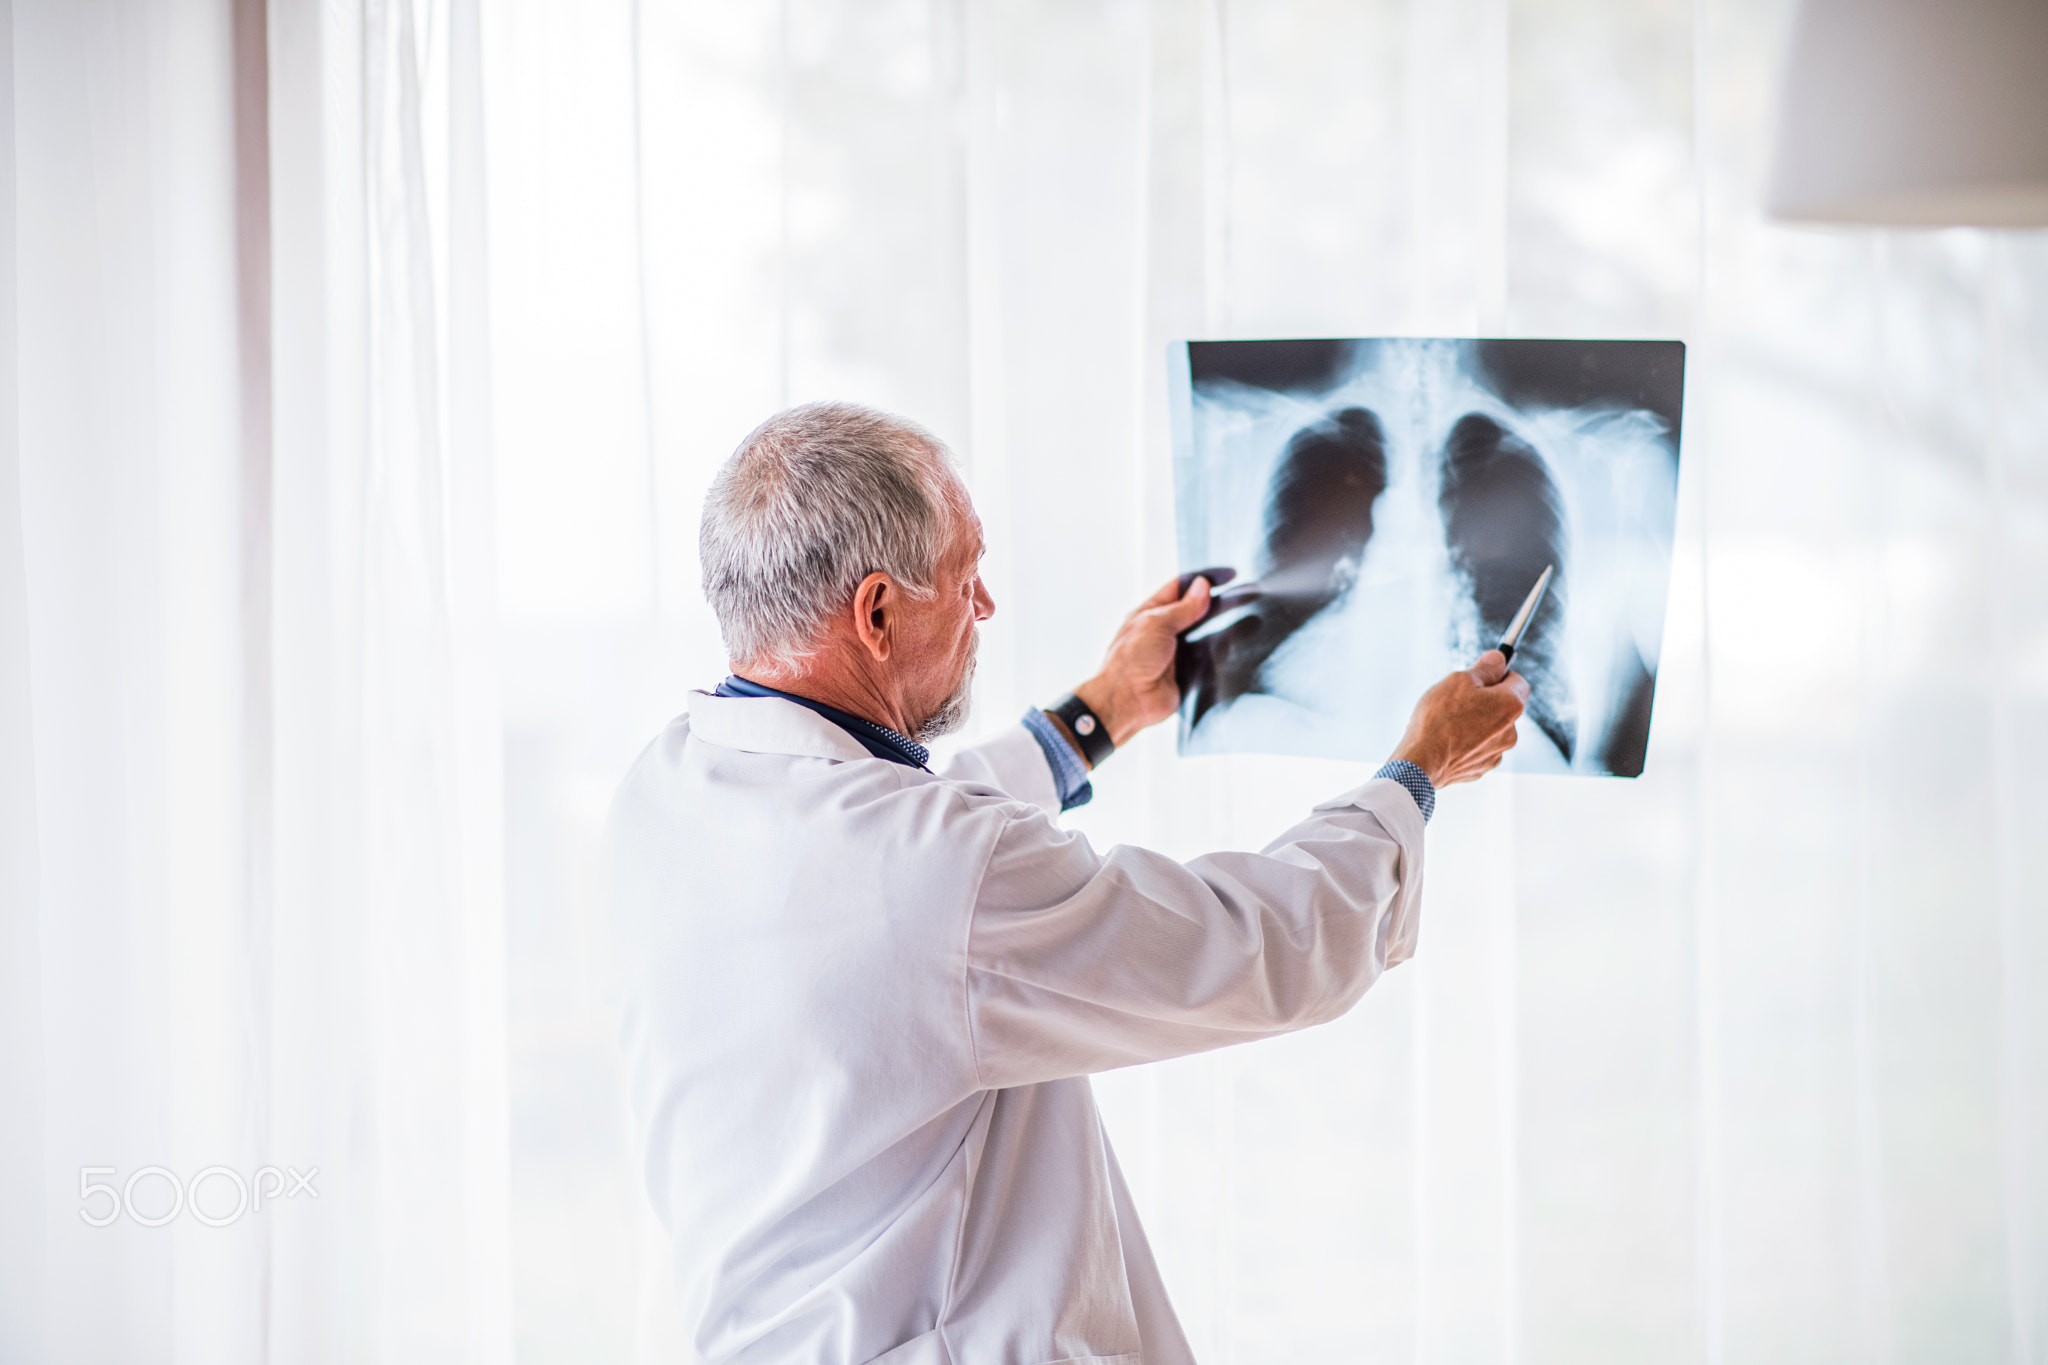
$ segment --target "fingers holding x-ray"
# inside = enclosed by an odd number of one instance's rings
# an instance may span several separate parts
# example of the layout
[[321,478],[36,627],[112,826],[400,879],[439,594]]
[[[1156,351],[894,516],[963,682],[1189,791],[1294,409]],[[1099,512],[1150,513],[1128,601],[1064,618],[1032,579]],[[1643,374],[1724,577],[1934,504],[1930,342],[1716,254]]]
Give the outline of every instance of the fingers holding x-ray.
[[1415,698],[1448,667],[1464,667],[1495,642],[1547,564],[1556,570],[1514,657],[1531,690],[1521,741],[1508,763],[1517,770],[1639,774],[1646,748],[1672,536],[1683,347],[1676,343],[1518,341],[1188,342],[1175,413],[1177,511],[1183,564],[1231,563],[1246,571],[1181,653],[1183,751],[1267,751],[1368,758],[1385,752]]

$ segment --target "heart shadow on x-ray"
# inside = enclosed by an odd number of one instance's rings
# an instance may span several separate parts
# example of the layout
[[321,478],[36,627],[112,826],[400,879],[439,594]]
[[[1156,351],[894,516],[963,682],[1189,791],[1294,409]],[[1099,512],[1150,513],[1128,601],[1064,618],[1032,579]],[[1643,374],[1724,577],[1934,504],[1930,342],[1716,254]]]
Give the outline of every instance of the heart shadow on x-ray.
[[[1277,650],[1318,615],[1344,602],[1373,534],[1373,508],[1388,483],[1384,427],[1376,413],[1353,406],[1305,426],[1292,437],[1272,473],[1264,505],[1263,546],[1253,574],[1254,595],[1217,599],[1210,616],[1237,609],[1229,625],[1181,645],[1175,668],[1191,727],[1211,710],[1246,695],[1271,691],[1265,669]],[[1555,488],[1532,448],[1486,416],[1470,413],[1455,424],[1442,451],[1441,513],[1452,562],[1488,636],[1497,639],[1546,565],[1554,568],[1552,586],[1524,632],[1514,665],[1531,684],[1530,715],[1569,763],[1575,739],[1561,716],[1568,696],[1558,680],[1551,639],[1565,600],[1560,512]]]

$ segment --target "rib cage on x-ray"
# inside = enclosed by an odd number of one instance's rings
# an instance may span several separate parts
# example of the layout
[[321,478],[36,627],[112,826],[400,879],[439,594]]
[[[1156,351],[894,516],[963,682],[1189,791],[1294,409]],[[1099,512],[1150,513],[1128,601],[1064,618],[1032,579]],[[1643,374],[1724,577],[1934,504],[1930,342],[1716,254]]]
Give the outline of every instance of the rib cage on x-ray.
[[1229,564],[1256,586],[1182,651],[1184,751],[1254,750],[1371,758],[1391,747],[1420,688],[1494,644],[1545,565],[1555,566],[1551,589],[1528,626],[1515,662],[1533,694],[1513,765],[1526,770],[1638,775],[1646,749],[1672,537],[1682,350],[1676,342],[1393,341],[1189,343],[1176,416],[1176,477],[1184,568]]
[[1545,566],[1555,570],[1549,588],[1523,633],[1514,664],[1532,685],[1528,710],[1535,723],[1569,762],[1576,747],[1569,698],[1560,676],[1555,639],[1570,591],[1571,577],[1559,495],[1542,459],[1531,446],[1489,417],[1474,412],[1457,420],[1443,447],[1439,496],[1450,560],[1477,615],[1483,638],[1498,639]]

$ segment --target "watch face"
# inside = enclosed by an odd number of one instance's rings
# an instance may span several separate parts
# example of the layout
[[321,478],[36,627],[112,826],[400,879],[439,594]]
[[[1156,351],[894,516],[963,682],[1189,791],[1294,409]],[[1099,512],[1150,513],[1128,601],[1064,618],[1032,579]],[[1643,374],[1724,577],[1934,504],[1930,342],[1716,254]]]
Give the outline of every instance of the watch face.
[[1085,736],[1093,733],[1096,728],[1096,720],[1092,715],[1084,714],[1075,719],[1074,726],[1076,733]]

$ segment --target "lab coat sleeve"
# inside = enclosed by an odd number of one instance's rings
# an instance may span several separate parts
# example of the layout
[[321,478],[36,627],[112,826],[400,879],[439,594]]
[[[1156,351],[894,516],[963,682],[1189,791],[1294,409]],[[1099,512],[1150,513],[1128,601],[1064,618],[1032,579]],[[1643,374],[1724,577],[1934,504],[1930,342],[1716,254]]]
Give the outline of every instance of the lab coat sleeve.
[[984,786],[1053,816],[1062,808],[1057,782],[1043,751],[1029,730],[1020,723],[1007,726],[992,739],[960,751],[938,774],[944,778]]
[[994,1089],[1088,1073],[1230,1045],[1327,1021],[1347,1011],[1387,968],[1406,959],[1414,950],[1422,873],[1423,820],[1411,796],[1392,780],[1377,779],[1321,805],[1262,851],[1208,854],[1184,864],[1145,849],[1121,846],[1099,855],[1083,837],[1018,807],[995,840],[966,935],[966,1002],[980,1083]]

